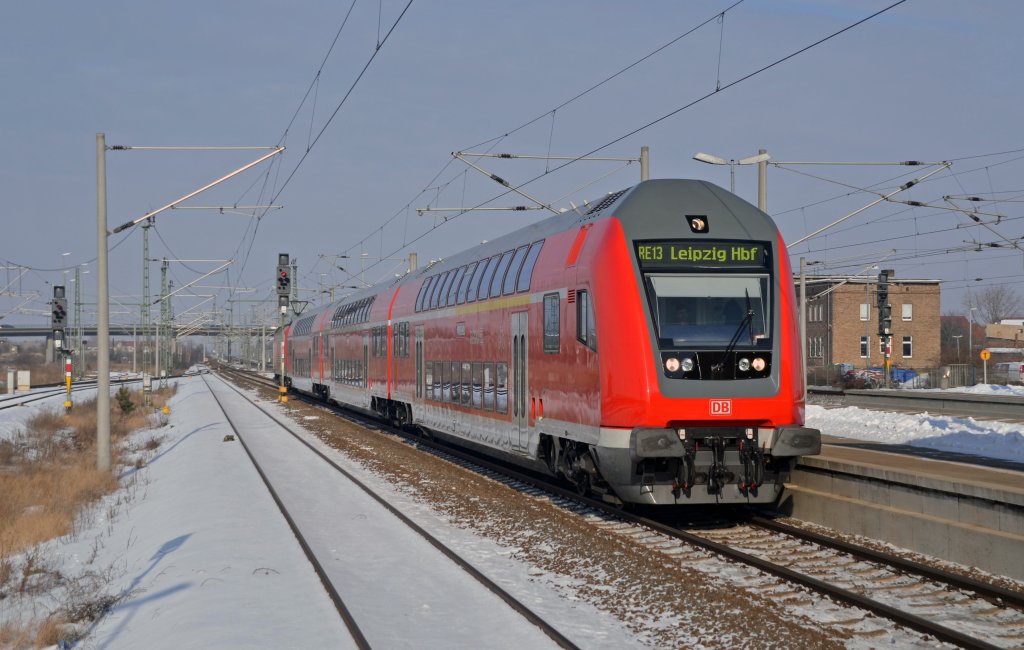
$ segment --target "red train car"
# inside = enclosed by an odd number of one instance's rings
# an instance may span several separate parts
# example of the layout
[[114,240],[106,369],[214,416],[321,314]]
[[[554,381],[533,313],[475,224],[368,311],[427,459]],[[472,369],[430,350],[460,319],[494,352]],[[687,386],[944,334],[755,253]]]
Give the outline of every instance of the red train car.
[[565,212],[301,317],[278,334],[277,352],[284,338],[287,381],[293,388],[471,444],[567,478],[582,490],[625,502],[649,504],[759,503],[775,501],[797,456],[819,453],[820,432],[804,427],[803,379],[794,295],[786,250],[774,221],[751,205],[711,183],[688,180],[652,180],[607,196],[584,211]]

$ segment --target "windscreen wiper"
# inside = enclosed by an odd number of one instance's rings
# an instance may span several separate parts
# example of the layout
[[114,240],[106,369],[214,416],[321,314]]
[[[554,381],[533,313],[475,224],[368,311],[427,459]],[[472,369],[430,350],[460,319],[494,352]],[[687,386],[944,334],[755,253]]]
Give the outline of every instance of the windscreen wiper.
[[721,371],[725,362],[733,351],[745,327],[749,328],[752,336],[753,334],[751,325],[754,315],[749,296],[749,291],[745,289],[747,308],[746,313],[740,322],[737,329],[731,338],[729,343],[726,349],[721,362],[712,366],[712,370],[716,371]]

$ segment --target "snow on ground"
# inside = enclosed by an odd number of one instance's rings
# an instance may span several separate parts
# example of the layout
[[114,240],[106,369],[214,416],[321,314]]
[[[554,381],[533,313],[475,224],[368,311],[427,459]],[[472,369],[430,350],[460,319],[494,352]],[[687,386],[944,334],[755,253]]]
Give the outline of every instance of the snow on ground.
[[[876,411],[853,407],[829,409],[809,404],[806,410],[806,425],[819,429],[826,435],[883,443],[911,445],[934,450],[967,454],[1024,463],[1024,424],[927,414],[907,414]],[[1024,397],[1024,386],[1013,386],[990,384],[979,384],[974,386],[943,390],[935,389],[912,392],[946,392],[1015,397]]]
[[923,414],[905,414],[868,410],[855,407],[828,409],[810,404],[806,411],[806,426],[820,429],[826,435],[876,442],[917,446],[934,450],[969,454],[1024,463],[1024,428],[1021,424],[990,421],[980,421],[973,419]]
[[[148,454],[143,470],[123,469],[121,493],[109,496],[84,516],[78,534],[42,545],[40,550],[52,558],[53,569],[72,580],[26,602],[0,601],[0,620],[48,611],[73,595],[60,592],[77,577],[104,578],[92,591],[122,599],[78,647],[97,648],[154,645],[162,647],[343,647],[346,640],[324,591],[271,501],[251,497],[265,492],[237,444],[223,443],[227,429],[198,376],[180,380],[178,395],[172,400],[170,426],[134,434],[136,444],[156,436],[164,439],[160,448]],[[807,409],[807,424],[828,435],[918,446],[1024,462],[1023,425],[923,414],[911,415],[870,411],[852,407],[829,409],[811,405]],[[60,408],[62,395],[29,406],[0,411],[0,437],[9,436],[40,408]],[[989,386],[969,388],[962,392],[1024,396],[1024,389]],[[443,641],[423,639],[427,646]]]

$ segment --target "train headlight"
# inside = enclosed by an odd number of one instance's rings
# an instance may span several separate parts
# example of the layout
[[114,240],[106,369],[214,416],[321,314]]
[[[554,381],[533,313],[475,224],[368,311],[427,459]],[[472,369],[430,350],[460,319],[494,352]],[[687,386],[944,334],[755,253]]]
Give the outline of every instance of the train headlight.
[[738,363],[738,367],[741,372],[746,372],[751,368],[751,363],[749,359],[745,358],[741,358]]
[[760,357],[756,357],[751,361],[751,366],[754,370],[758,372],[762,372],[766,366],[766,360]]
[[688,357],[683,360],[681,366],[684,372],[689,372],[693,370],[694,366],[694,362],[692,358]]
[[673,373],[677,372],[680,367],[680,362],[678,358],[674,357],[669,357],[664,361],[665,368],[668,372]]

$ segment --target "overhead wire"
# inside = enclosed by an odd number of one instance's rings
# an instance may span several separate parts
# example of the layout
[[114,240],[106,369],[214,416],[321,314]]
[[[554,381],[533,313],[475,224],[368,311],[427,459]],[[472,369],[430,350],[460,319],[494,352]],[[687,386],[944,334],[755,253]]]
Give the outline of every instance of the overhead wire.
[[[905,3],[908,0],[897,0],[897,1],[810,44],[800,48],[726,84],[628,132],[605,143],[581,155],[575,157],[518,185],[513,189],[509,189],[456,214],[443,223],[448,223],[474,209],[484,206],[521,188],[529,185],[544,177],[567,167],[675,116],[695,106],[720,93],[747,81],[845,33]],[[415,243],[433,232],[436,227],[423,233],[409,243]],[[716,13],[708,22],[719,15]],[[541,118],[535,118],[531,123]],[[541,117],[549,113],[545,112]]]

